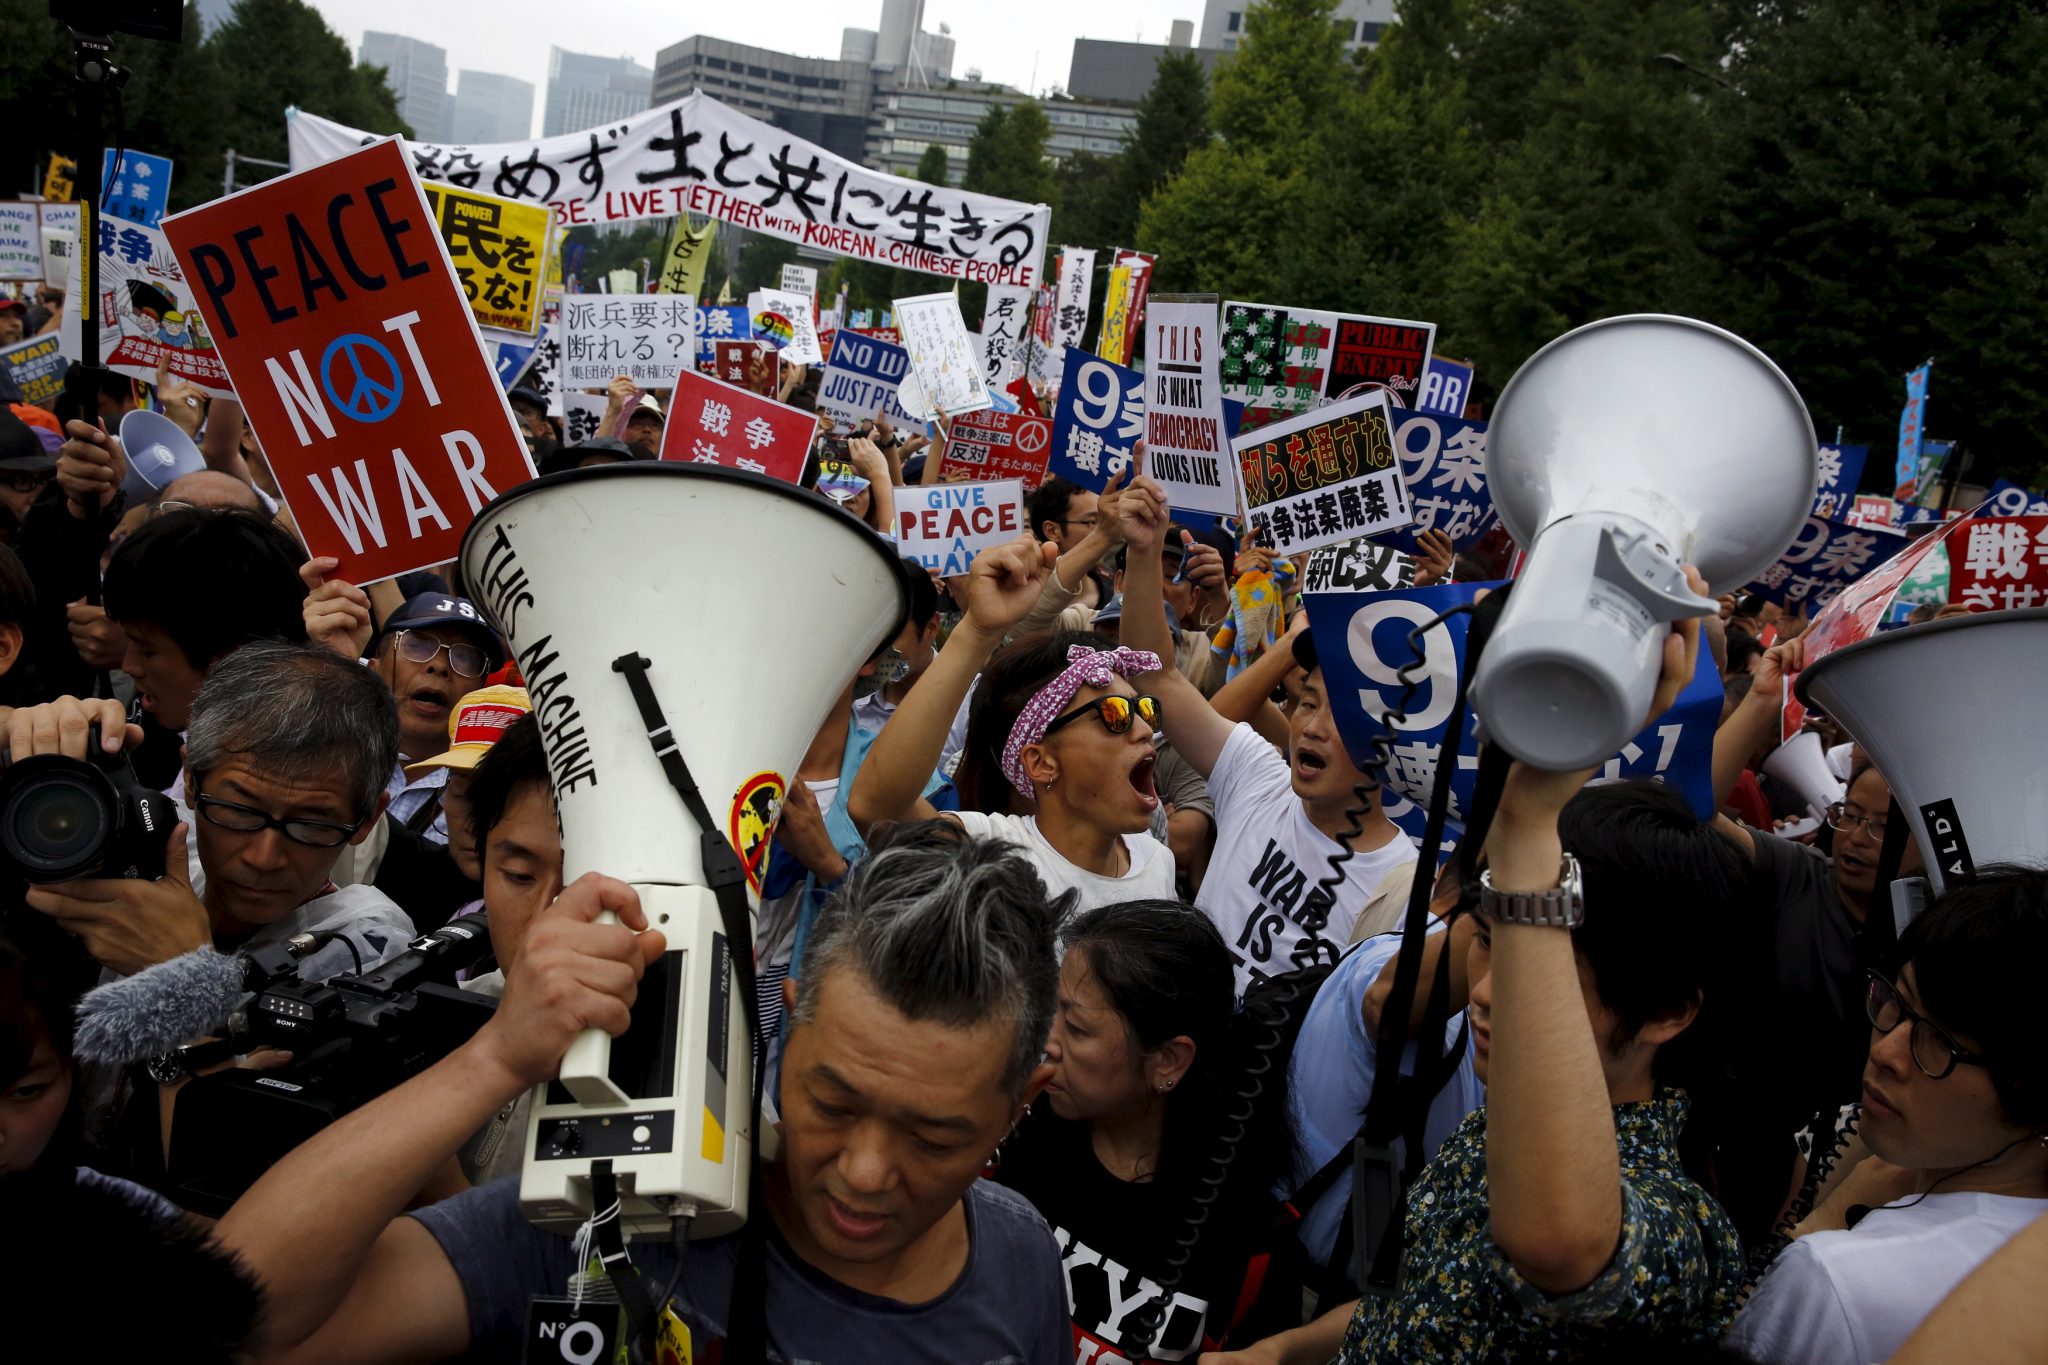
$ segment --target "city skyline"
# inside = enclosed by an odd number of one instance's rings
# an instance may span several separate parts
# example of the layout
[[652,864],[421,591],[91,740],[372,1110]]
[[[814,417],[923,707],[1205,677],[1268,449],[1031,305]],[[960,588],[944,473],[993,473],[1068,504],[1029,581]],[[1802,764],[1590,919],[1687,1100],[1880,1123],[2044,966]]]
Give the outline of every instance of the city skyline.
[[[444,48],[450,86],[464,70],[511,77],[532,84],[536,93],[532,132],[538,134],[548,86],[551,47],[591,56],[628,57],[651,69],[656,51],[695,34],[807,56],[837,59],[843,28],[873,26],[881,12],[881,0],[854,6],[798,0],[768,10],[729,12],[704,25],[652,0],[616,0],[604,10],[611,23],[563,30],[559,8],[530,0],[504,0],[490,25],[475,25],[453,10],[390,0],[312,0],[315,6],[355,53],[369,30],[395,33]],[[1202,20],[1203,0],[1136,0],[1109,22],[1086,0],[1048,0],[1026,15],[971,5],[964,0],[927,0],[922,17],[925,30],[948,24],[955,42],[954,75],[978,68],[985,79],[1036,94],[1066,81],[1074,39],[1084,37],[1164,43],[1173,19]]]

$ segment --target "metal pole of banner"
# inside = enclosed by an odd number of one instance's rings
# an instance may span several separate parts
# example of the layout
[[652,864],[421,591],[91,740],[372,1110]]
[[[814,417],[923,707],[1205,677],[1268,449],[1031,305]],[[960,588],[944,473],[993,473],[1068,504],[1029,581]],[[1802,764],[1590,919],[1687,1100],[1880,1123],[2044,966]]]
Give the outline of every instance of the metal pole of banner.
[[235,172],[238,163],[244,163],[284,170],[290,170],[289,162],[274,161],[241,154],[231,148],[225,152],[225,170],[223,186],[223,196],[230,195],[236,191]]

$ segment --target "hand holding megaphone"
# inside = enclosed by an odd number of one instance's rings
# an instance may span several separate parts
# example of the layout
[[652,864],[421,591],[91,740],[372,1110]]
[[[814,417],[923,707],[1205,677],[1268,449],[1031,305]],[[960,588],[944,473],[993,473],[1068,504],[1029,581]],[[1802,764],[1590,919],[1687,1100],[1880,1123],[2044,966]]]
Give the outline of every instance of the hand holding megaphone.
[[56,471],[57,482],[64,492],[72,515],[82,521],[104,510],[122,484],[126,474],[126,458],[119,438],[93,423],[75,419],[65,424],[66,439],[60,447]]
[[533,920],[507,979],[501,1005],[468,1045],[505,1079],[508,1094],[553,1080],[591,1032],[616,1038],[627,1030],[642,974],[668,948],[664,934],[649,927],[637,893],[627,883],[591,872],[573,882]]

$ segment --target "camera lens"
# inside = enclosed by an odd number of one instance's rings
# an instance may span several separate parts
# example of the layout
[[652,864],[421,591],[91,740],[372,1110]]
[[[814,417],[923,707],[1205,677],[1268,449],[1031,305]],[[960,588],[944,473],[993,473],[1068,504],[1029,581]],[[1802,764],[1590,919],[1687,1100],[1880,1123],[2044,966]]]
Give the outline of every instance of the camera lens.
[[114,819],[106,795],[74,772],[53,771],[20,785],[0,811],[0,840],[6,855],[31,877],[74,875],[98,862]]

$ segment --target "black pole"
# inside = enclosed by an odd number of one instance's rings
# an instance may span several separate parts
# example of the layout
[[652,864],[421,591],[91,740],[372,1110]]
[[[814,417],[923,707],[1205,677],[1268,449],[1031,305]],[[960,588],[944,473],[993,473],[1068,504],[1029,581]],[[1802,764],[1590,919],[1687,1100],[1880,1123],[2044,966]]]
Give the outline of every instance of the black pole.
[[65,302],[76,310],[79,321],[79,352],[66,373],[66,390],[80,407],[80,420],[93,421],[97,413],[101,378],[106,372],[100,367],[100,320],[97,315],[98,222],[104,181],[101,109],[106,90],[124,85],[130,73],[112,60],[111,38],[73,28],[74,68],[78,86],[77,130],[78,198],[82,207],[80,240],[76,247],[79,266],[79,298]]

